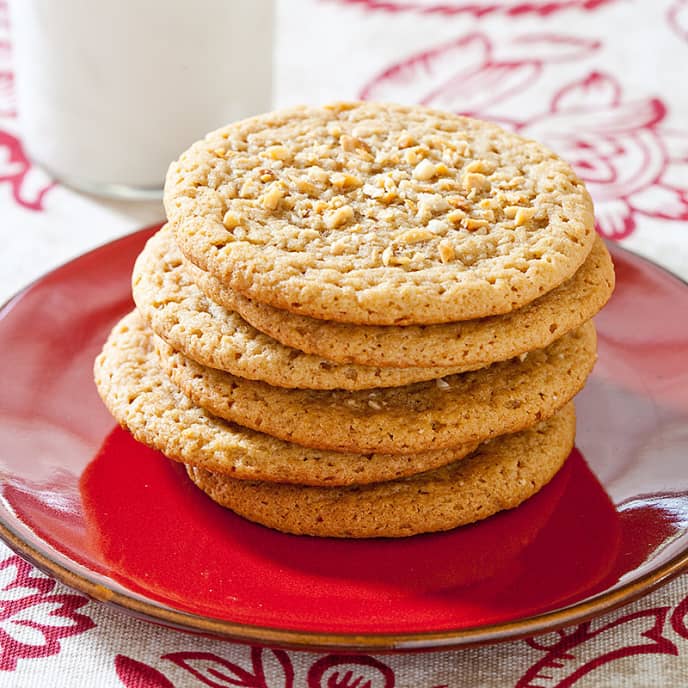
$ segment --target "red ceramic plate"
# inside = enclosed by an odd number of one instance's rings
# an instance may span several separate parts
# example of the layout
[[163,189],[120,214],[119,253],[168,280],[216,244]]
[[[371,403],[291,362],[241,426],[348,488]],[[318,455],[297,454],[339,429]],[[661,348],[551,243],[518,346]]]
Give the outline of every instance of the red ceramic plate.
[[180,466],[140,445],[116,425],[98,398],[92,379],[92,362],[113,323],[132,307],[129,279],[132,262],[152,230],[144,230],[84,255],[38,281],[8,303],[0,313],[0,535],[22,555],[75,588],[141,616],[167,624],[243,640],[297,647],[380,650],[448,647],[515,637],[571,623],[629,600],[668,579],[688,563],[688,321],[688,287],[646,260],[616,249],[617,291],[598,320],[600,357],[593,376],[578,399],[577,447],[553,482],[519,508],[453,532],[394,541],[342,541],[286,536],[247,522],[218,507],[190,484]]

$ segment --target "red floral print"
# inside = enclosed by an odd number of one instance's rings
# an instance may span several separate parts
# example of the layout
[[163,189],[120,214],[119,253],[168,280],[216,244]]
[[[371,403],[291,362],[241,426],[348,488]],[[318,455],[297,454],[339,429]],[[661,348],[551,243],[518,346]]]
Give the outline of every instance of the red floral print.
[[[521,36],[496,46],[485,34],[469,34],[435,49],[414,55],[384,71],[362,89],[361,98],[368,99],[413,101],[486,119],[499,120],[503,125],[548,145],[568,160],[586,184],[595,202],[598,232],[607,237],[617,239],[630,236],[643,216],[661,220],[688,221],[688,132],[670,129],[665,126],[667,107],[663,100],[652,96],[632,100],[624,98],[622,85],[614,76],[594,71],[560,88],[551,98],[548,108],[540,114],[505,119],[497,114],[495,108],[523,96],[538,80],[546,66],[589,56],[600,44],[564,36]],[[513,111],[518,114],[519,108],[515,101]]]
[[87,598],[73,594],[52,594],[57,582],[37,573],[32,566],[17,556],[12,556],[0,562],[0,670],[13,672],[20,660],[52,656],[60,652],[62,639],[80,634],[94,627],[94,622],[86,615],[76,611],[87,604]]
[[442,2],[431,0],[338,0],[343,4],[362,6],[368,11],[380,10],[392,13],[409,12],[415,12],[425,14],[435,14],[448,16],[465,13],[478,17],[498,12],[513,16],[532,14],[543,16],[548,16],[561,10],[576,8],[583,10],[590,11],[595,9],[614,0],[494,0],[452,1]]

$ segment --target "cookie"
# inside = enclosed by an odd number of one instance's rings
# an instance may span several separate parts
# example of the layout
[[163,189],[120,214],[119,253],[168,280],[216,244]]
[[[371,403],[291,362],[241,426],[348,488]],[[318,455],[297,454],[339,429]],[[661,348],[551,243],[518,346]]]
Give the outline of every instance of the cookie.
[[526,304],[569,279],[588,256],[595,237],[592,202],[584,186],[567,163],[541,145],[488,123],[422,107],[364,102],[287,109],[236,122],[214,132],[192,146],[168,170],[163,198],[181,250],[190,260],[242,295],[300,315],[359,324],[397,325],[451,322],[507,313]]
[[527,305],[508,314],[462,322],[421,326],[384,326],[356,325],[319,320],[293,314],[247,298],[229,289],[210,274],[185,261],[185,268],[190,278],[213,300],[237,312],[254,327],[286,345],[340,363],[395,367],[449,365],[472,370],[545,346],[592,318],[606,303],[614,288],[614,270],[611,258],[601,238],[597,238],[587,259],[575,274],[563,284]]
[[138,309],[153,330],[173,347],[195,361],[245,378],[265,381],[270,385],[293,388],[358,390],[370,388],[399,386],[441,377],[456,371],[450,368],[386,368],[345,364],[340,365],[283,345],[252,327],[237,314],[211,302],[187,276],[169,228],[165,228],[150,239],[135,263],[132,282],[133,295]]
[[471,456],[438,469],[395,481],[345,488],[320,488],[237,480],[193,466],[186,467],[191,480],[215,501],[250,520],[284,532],[320,536],[355,538],[400,537],[450,529],[486,518],[499,511],[516,507],[543,487],[563,465],[573,446],[575,431],[575,415],[573,404],[569,404],[556,415],[531,429],[498,438],[481,446]]
[[529,427],[552,415],[568,402],[583,386],[596,360],[596,339],[594,325],[590,321],[579,329],[561,338],[546,348],[480,370],[407,386],[356,392],[301,390],[287,390],[244,379],[202,366],[186,358],[158,339],[159,362],[174,383],[196,404],[221,417],[284,440],[315,448],[352,452],[414,453],[482,441]]
[[116,325],[95,363],[94,374],[98,390],[107,407],[119,423],[130,431],[137,440],[162,452],[169,458],[237,478],[314,485],[335,485],[358,484],[394,479],[447,464],[463,457],[475,449],[476,443],[444,450],[405,455],[365,454],[342,453],[309,449],[221,420],[193,404],[169,379],[159,367],[150,332],[137,312],[132,312]]

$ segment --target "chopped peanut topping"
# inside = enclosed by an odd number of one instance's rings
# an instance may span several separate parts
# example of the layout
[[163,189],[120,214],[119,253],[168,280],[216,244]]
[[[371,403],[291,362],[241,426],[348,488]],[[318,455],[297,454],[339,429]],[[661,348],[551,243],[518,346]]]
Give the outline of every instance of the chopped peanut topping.
[[255,183],[251,180],[246,180],[242,185],[239,194],[240,198],[249,198],[253,197],[255,189]]
[[454,248],[450,242],[446,240],[444,240],[439,243],[438,248],[441,261],[445,264],[451,262],[455,257],[455,252]]
[[315,181],[324,184],[329,182],[329,175],[326,171],[321,168],[316,166],[311,166],[313,167],[308,168],[308,176]]
[[466,172],[471,173],[491,174],[495,169],[493,164],[483,160],[475,160],[467,164],[465,168]]
[[488,226],[488,222],[486,220],[471,218],[466,218],[464,222],[464,226],[470,231],[474,231],[482,228]]
[[427,150],[421,147],[417,147],[411,148],[405,151],[403,155],[404,160],[407,164],[415,166],[425,158],[427,154]]
[[401,149],[408,148],[417,144],[416,139],[408,132],[404,132],[398,137],[397,142],[397,146]]
[[274,160],[282,160],[282,161],[291,159],[291,154],[285,146],[279,145],[268,147],[265,151],[268,157]]
[[228,210],[223,217],[223,224],[226,229],[230,230],[242,224],[242,217],[235,212]]
[[446,217],[449,222],[456,226],[460,224],[466,216],[466,213],[459,209],[449,212]]
[[464,174],[462,181],[464,188],[468,191],[474,189],[481,190],[487,185],[488,181],[486,175],[479,173],[469,173]]
[[532,219],[535,214],[536,209],[532,207],[528,208],[520,208],[516,213],[515,218],[515,222],[516,226],[521,226],[525,224]]
[[300,176],[295,183],[297,191],[310,195],[315,195],[317,192],[317,187],[305,178]]
[[362,149],[369,152],[369,146],[363,141],[353,136],[346,135],[342,135],[340,139],[340,144],[343,151],[348,152],[354,152],[358,149]]
[[401,243],[408,244],[416,243],[430,239],[434,236],[432,232],[424,228],[414,228],[407,231],[400,235],[399,240]]
[[261,198],[261,205],[267,210],[275,210],[286,193],[284,187],[279,183],[273,183],[268,188]]
[[348,190],[357,188],[363,185],[362,184],[361,180],[357,177],[353,175],[344,173],[334,173],[331,177],[331,181],[333,186],[338,189]]
[[436,167],[433,163],[426,159],[417,164],[413,171],[413,178],[420,180],[429,180],[436,176]]
[[348,205],[344,205],[330,212],[326,213],[325,218],[325,224],[328,229],[332,229],[339,228],[353,219],[354,215],[353,209]]

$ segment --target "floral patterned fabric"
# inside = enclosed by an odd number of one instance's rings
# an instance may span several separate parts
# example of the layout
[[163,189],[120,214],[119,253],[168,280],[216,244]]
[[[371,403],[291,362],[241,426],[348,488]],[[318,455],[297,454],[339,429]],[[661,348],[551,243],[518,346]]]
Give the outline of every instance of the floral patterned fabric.
[[[276,105],[353,98],[419,102],[500,122],[504,126],[543,141],[569,159],[595,197],[598,232],[658,261],[688,279],[688,93],[685,82],[688,59],[688,0],[326,0],[284,0],[279,3],[276,54]],[[684,685],[688,674],[688,573],[628,606],[564,630],[529,639],[460,651],[379,656],[290,652],[206,639],[139,621],[66,589],[0,544],[0,686],[96,686],[134,688],[209,687],[282,688],[444,688],[486,686],[524,688]],[[5,298],[33,278],[66,259],[104,241],[162,218],[160,205],[105,202],[73,192],[56,183],[25,157],[17,123],[11,57],[11,32],[4,3],[0,0],[0,209],[3,250],[0,254],[0,297]]]

